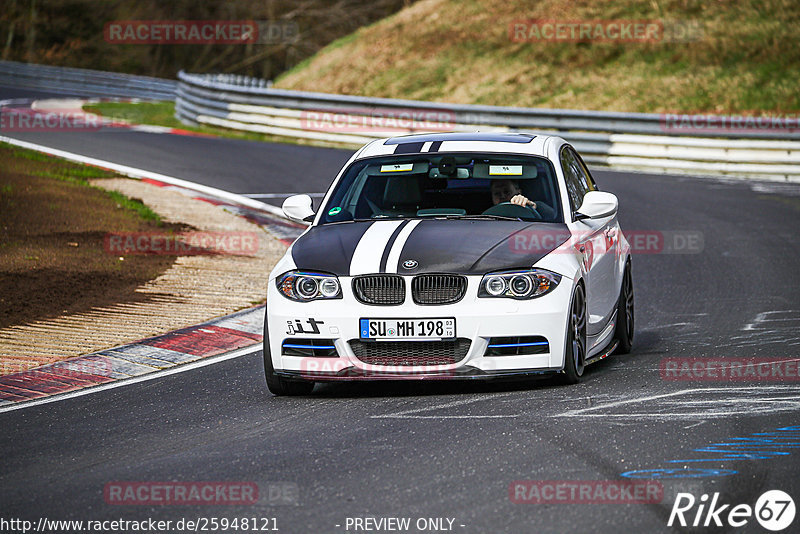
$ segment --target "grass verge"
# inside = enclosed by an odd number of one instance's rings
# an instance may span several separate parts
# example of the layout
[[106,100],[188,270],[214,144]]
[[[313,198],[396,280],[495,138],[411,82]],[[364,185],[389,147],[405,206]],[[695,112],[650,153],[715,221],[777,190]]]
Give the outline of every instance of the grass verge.
[[119,178],[114,173],[92,167],[83,166],[0,143],[0,297],[0,328],[64,314],[85,312],[93,308],[116,303],[141,301],[146,298],[134,291],[137,287],[157,277],[173,264],[176,256],[160,255],[117,256],[106,252],[103,239],[110,232],[175,232],[185,229],[183,225],[168,224],[139,200],[89,185],[88,179]]

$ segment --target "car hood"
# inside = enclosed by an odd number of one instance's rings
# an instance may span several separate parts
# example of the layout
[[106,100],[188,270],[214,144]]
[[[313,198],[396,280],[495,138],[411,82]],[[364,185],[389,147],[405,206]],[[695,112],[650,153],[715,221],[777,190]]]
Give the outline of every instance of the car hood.
[[342,276],[375,273],[388,273],[413,274],[436,272],[479,274],[500,270],[530,267],[569,238],[570,232],[565,224],[496,220],[429,219],[356,222],[329,224],[312,227],[292,245],[292,257],[298,269],[322,271]]

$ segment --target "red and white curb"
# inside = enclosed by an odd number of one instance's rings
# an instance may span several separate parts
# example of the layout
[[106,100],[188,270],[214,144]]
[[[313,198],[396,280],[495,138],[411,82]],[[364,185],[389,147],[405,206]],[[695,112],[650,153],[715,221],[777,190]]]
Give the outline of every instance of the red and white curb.
[[15,408],[22,403],[93,388],[117,381],[125,381],[249,347],[257,351],[263,338],[265,306],[261,305],[192,327],[184,328],[129,344],[53,363],[23,372],[0,377],[0,412]]
[[23,106],[29,102],[28,108],[35,113],[43,114],[54,113],[66,114],[70,117],[85,117],[89,123],[97,123],[108,128],[120,128],[128,130],[152,133],[214,138],[218,136],[212,134],[197,132],[179,128],[175,128],[153,125],[134,124],[122,119],[109,118],[84,110],[83,106],[109,102],[116,103],[138,103],[143,101],[138,99],[106,98],[81,99],[77,98],[55,98],[53,99],[21,100],[17,101],[17,106]]

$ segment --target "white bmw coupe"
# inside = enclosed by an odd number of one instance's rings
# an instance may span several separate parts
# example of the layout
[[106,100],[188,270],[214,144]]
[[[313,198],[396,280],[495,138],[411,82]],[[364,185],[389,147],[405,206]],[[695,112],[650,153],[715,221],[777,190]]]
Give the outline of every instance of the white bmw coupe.
[[577,151],[560,137],[516,133],[447,133],[403,136],[374,141],[357,150],[336,177],[316,212],[308,195],[288,197],[282,207],[288,218],[311,223],[278,263],[269,278],[263,352],[267,385],[276,396],[310,394],[315,382],[340,380],[475,379],[555,374],[568,383],[578,382],[586,366],[614,352],[630,352],[634,330],[634,299],[629,246],[617,223],[618,198],[599,189]]

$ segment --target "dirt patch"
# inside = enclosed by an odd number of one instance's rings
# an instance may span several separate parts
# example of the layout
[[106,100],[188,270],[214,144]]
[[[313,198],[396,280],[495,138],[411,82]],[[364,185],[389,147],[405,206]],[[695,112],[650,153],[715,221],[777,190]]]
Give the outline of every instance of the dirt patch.
[[0,328],[69,313],[79,313],[95,307],[121,302],[140,302],[148,298],[136,292],[136,288],[164,273],[174,262],[177,256],[149,255],[129,256],[122,258],[104,251],[104,236],[109,232],[174,232],[184,230],[186,225],[165,223],[139,203],[138,210],[133,207],[136,203],[90,185],[86,179],[109,177],[113,174],[1,145],[0,154]]
[[[0,255],[8,266],[3,272],[2,298],[14,303],[14,320],[21,321],[31,299],[37,300],[37,319],[0,327],[0,375],[22,371],[50,363],[118,346],[225,315],[264,301],[268,273],[286,249],[282,243],[257,226],[214,205],[156,186],[81,166],[71,171],[93,176],[89,182],[103,190],[80,185],[97,195],[109,197],[117,202],[110,207],[91,197],[79,202],[69,195],[63,201],[84,208],[82,220],[72,222],[73,229],[56,219],[50,224],[63,225],[63,231],[53,230],[39,239],[43,229],[24,223],[26,217],[35,218],[18,205],[26,195],[15,196],[15,186],[21,191],[30,184],[28,195],[36,195],[53,184],[29,180],[27,175],[9,166],[2,176],[23,175],[27,180],[8,181],[1,205],[5,248],[15,252],[7,260],[4,249]],[[159,235],[188,228],[207,235],[232,237],[219,249],[219,243],[200,245],[214,254],[164,255],[163,250],[152,255],[108,254],[104,248],[106,233],[122,234],[154,230]],[[115,219],[116,210],[137,212],[147,223],[124,223]],[[23,223],[15,226],[5,224],[7,204],[16,209],[14,219],[23,218]],[[54,165],[62,163],[30,152],[31,160]],[[236,250],[236,236],[247,238],[252,245]],[[16,236],[25,236],[14,240],[7,237],[13,227]],[[66,263],[72,267],[69,275],[63,272]],[[46,199],[44,206],[61,205]]]

